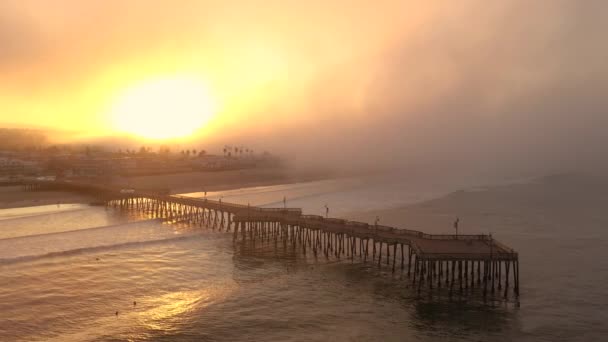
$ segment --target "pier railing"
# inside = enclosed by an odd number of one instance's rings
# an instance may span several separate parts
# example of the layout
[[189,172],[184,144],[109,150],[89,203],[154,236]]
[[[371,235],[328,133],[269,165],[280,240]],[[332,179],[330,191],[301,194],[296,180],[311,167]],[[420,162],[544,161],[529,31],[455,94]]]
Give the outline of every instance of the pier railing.
[[[509,272],[512,265],[515,294],[519,294],[519,268],[518,255],[514,250],[484,234],[428,234],[420,231],[316,215],[303,215],[301,208],[263,208],[209,199],[117,188],[103,185],[60,181],[39,182],[33,181],[23,185],[26,190],[57,190],[81,192],[97,196],[104,204],[128,210],[140,209],[155,217],[162,217],[172,222],[189,222],[233,231],[234,238],[269,240],[272,235],[276,239],[300,243],[305,254],[307,246],[313,249],[313,253],[323,253],[327,258],[331,254],[337,256],[346,255],[352,259],[357,253],[365,261],[369,255],[379,263],[384,259],[388,265],[392,253],[393,273],[395,270],[396,256],[399,249],[402,269],[406,265],[404,247],[409,248],[407,259],[408,277],[413,266],[413,283],[417,284],[419,293],[423,281],[432,289],[433,284],[440,285],[441,276],[451,274],[450,294],[454,283],[458,283],[461,292],[463,285],[474,287],[473,281],[467,282],[467,273],[473,279],[473,266],[477,266],[477,284],[483,282],[484,297],[488,285],[494,293],[494,282],[501,284],[501,270],[505,270],[505,297],[509,286]],[[454,280],[455,271],[460,275]],[[371,254],[368,247],[371,241]]]

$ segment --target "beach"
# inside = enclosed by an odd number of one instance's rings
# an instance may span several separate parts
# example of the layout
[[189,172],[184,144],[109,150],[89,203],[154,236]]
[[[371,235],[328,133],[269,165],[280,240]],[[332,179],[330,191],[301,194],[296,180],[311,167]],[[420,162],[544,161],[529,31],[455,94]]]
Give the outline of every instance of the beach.
[[[144,176],[138,176],[118,178],[107,183],[111,186],[138,189],[168,189],[172,193],[182,193],[210,191],[222,191],[247,187],[295,183],[323,179],[331,175],[317,171],[301,171],[285,168],[258,168],[254,169],[233,170],[209,172],[192,172]],[[55,191],[23,191],[20,186],[0,187],[0,209],[67,203],[82,203],[87,204],[96,200],[92,197],[75,193]]]
[[288,168],[276,167],[278,168],[258,168],[234,170],[186,172],[182,173],[141,176],[118,178],[110,182],[112,185],[137,189],[169,189],[171,193],[182,193],[204,191],[216,191],[263,185],[273,185],[315,180],[326,178],[330,176],[328,173],[319,171],[304,171]]
[[74,193],[54,191],[24,191],[21,186],[8,186],[4,187],[0,187],[0,209],[15,208],[37,206],[71,203],[89,203],[93,201],[93,198],[83,195]]

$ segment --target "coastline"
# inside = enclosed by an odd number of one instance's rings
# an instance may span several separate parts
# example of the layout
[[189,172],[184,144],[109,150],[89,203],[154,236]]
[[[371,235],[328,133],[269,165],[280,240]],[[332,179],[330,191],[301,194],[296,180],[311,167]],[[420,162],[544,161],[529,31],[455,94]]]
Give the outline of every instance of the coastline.
[[331,178],[331,174],[315,171],[303,171],[286,168],[255,168],[253,169],[230,170],[224,171],[204,171],[157,175],[126,177],[114,180],[109,184],[122,187],[140,189],[170,189],[171,194],[207,191],[217,191],[230,190],[245,187],[284,184],[317,180]]
[[94,199],[89,196],[66,192],[52,191],[23,191],[21,186],[6,186],[4,187],[0,187],[0,209],[8,209],[57,204],[70,204],[77,203],[86,204],[91,203]]
[[[236,170],[211,172],[192,172],[160,175],[127,177],[111,181],[111,185],[128,188],[144,189],[167,188],[173,194],[206,191],[222,191],[248,187],[286,184],[319,180],[332,178],[329,174],[311,171],[298,171],[281,168],[263,168],[259,169]],[[94,201],[93,197],[74,193],[57,191],[37,191],[31,192],[23,191],[20,186],[2,186],[0,190],[0,209],[6,209],[55,204],[59,203],[63,204],[72,203],[88,204]]]

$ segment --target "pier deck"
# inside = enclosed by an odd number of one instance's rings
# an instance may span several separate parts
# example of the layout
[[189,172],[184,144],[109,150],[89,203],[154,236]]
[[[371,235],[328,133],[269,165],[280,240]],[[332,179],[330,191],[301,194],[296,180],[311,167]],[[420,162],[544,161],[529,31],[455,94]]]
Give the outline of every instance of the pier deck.
[[205,199],[133,190],[126,191],[101,185],[60,181],[31,181],[22,182],[25,190],[47,189],[82,192],[96,196],[107,205],[122,209],[143,211],[154,217],[159,217],[169,220],[197,224],[232,232],[235,240],[274,239],[275,243],[279,240],[301,246],[303,254],[310,248],[315,255],[320,254],[339,258],[345,256],[353,259],[357,254],[365,263],[369,257],[381,264],[382,254],[386,255],[385,263],[389,265],[392,250],[392,270],[395,271],[397,254],[400,250],[400,266],[402,271],[407,264],[407,276],[413,273],[412,282],[420,290],[423,283],[431,289],[444,285],[452,292],[456,283],[460,292],[478,288],[485,296],[488,291],[494,293],[496,288],[500,293],[504,283],[504,297],[508,294],[511,266],[514,293],[519,296],[519,264],[517,252],[494,239],[491,235],[441,235],[427,234],[419,231],[318,216],[314,215],[303,215],[301,208],[263,208]]

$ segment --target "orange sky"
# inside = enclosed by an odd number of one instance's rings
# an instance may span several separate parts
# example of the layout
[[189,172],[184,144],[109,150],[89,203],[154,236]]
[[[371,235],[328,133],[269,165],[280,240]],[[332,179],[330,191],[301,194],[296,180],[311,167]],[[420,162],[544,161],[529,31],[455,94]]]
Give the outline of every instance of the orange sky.
[[[415,23],[400,23],[399,11],[429,11],[421,6],[387,2],[380,7],[364,2],[338,1],[330,3],[267,1],[248,2],[200,1],[163,1],[8,1],[1,4],[0,38],[8,53],[0,59],[0,110],[3,114],[2,121],[9,123],[91,130],[101,134],[116,129],[110,111],[117,98],[123,96],[126,89],[151,82],[185,76],[197,78],[209,88],[216,106],[210,125],[229,126],[244,116],[255,115],[259,121],[270,115],[275,124],[281,124],[281,115],[286,115],[289,122],[301,120],[287,114],[269,114],[267,110],[274,107],[286,112],[302,105],[309,83],[321,70],[335,68],[369,58],[396,37],[395,28],[411,26]],[[348,70],[358,74],[354,82],[365,82],[366,73],[362,70]]]
[[[120,0],[78,1],[3,0],[0,4],[0,125],[34,126],[84,131],[91,135],[110,135],[132,131],[133,122],[151,123],[144,133],[190,134],[213,141],[228,141],[293,154],[319,162],[348,161],[359,158],[390,162],[418,160],[468,161],[503,155],[534,159],[589,155],[604,142],[608,86],[608,47],[605,42],[607,2],[602,0],[425,1],[419,0],[379,1],[201,1]],[[180,119],[188,131],[170,121]]]

